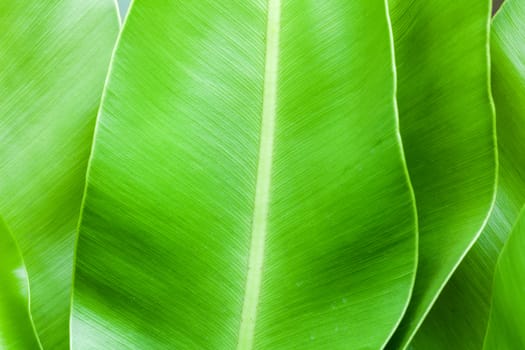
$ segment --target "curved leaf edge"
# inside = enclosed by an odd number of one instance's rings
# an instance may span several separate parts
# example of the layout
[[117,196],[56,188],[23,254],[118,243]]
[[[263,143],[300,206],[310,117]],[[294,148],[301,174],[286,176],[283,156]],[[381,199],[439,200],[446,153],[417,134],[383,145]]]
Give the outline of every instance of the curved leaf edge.
[[[493,273],[493,278],[491,290],[490,310],[487,322],[485,334],[483,341],[483,348],[481,349],[486,349],[487,337],[490,331],[491,325],[491,321],[493,314],[494,291],[494,287],[495,281],[497,277],[497,270],[501,260],[504,252],[505,252],[510,240],[510,237],[517,227],[522,217],[525,216],[525,202],[513,225],[499,254]],[[491,20],[491,23],[497,19],[499,14],[503,12],[508,5],[509,1],[503,1],[503,2],[494,14]]]
[[[112,51],[109,63],[95,120],[95,124],[92,138],[91,139],[91,147],[87,164],[80,209],[79,213],[80,213],[75,231],[75,235],[73,259],[72,281],[71,286],[69,318],[69,349],[73,349],[72,325],[73,321],[73,309],[77,258],[77,254],[80,228],[82,223],[84,210],[86,199],[88,183],[90,176],[91,165],[95,148],[95,140],[98,133],[99,119],[102,111],[103,103],[106,98],[108,85],[111,79],[115,55],[119,45],[124,27],[127,21],[128,15],[123,20],[119,9],[118,0],[112,0],[114,7],[113,7],[118,20],[119,32]],[[130,11],[135,0],[131,0],[130,6],[128,11]]]
[[414,262],[411,285],[404,305],[401,313],[397,321],[393,327],[390,333],[381,347],[382,350],[386,348],[391,339],[400,325],[407,311],[411,301],[415,285],[417,273],[419,257],[419,220],[417,212],[417,202],[409,171],[402,139],[401,132],[399,111],[397,99],[398,82],[397,73],[397,68],[395,52],[395,43],[389,5],[389,0],[384,0],[385,6],[385,14],[388,26],[391,56],[391,67],[394,81],[393,96],[393,101],[395,117],[395,131],[401,159],[404,172],[411,199],[414,224],[415,229],[414,250],[415,257]]
[[[496,122],[496,110],[491,88],[491,64],[490,43],[492,20],[492,1],[486,1],[487,7],[486,35],[485,44],[486,59],[487,91],[492,118],[492,127],[494,154],[494,177],[492,195],[485,217],[481,225],[469,244],[455,264],[451,269],[432,299],[427,308],[412,330],[400,345],[400,350],[408,350],[414,337],[417,333],[450,279],[468,253],[477,241],[487,224],[496,203],[496,197],[499,179],[499,161],[497,135]],[[505,5],[505,2],[498,11]]]
[[[119,24],[121,24],[122,23],[124,18],[121,12],[119,5],[118,0],[113,0],[114,5],[116,9],[116,11],[118,18]],[[104,85],[104,89],[105,87],[107,85]],[[98,117],[98,114],[97,115]]]
[[[490,293],[488,296],[488,316],[484,323],[485,330],[481,336],[481,345],[484,346],[486,336],[492,309],[492,302],[493,286],[494,284],[493,281],[489,287]],[[490,272],[492,275],[492,280],[494,281],[497,263],[499,262],[499,257],[508,239],[516,224],[515,222],[510,222],[511,228],[506,234],[504,241],[501,244],[503,245],[499,248],[499,252],[497,252],[496,261],[492,268]],[[494,33],[493,28],[493,24],[497,17],[503,10],[507,6],[509,1],[503,1],[493,13],[492,17],[490,20],[490,34],[492,38]],[[498,120],[498,108],[494,102],[495,107],[496,125]],[[476,241],[475,244],[478,244],[479,238],[484,235],[484,229],[481,234]],[[521,212],[519,208],[515,220],[518,220],[519,216]],[[497,202],[495,204],[491,211],[497,210]],[[494,45],[490,45],[490,49],[492,53]],[[491,218],[493,213],[489,215],[489,224]],[[498,165],[498,175],[500,167],[502,166]],[[493,55],[491,54],[491,60],[493,60]],[[525,202],[520,204],[525,206]],[[490,79],[492,79],[492,75],[490,75]],[[499,150],[499,146],[497,146],[497,150]],[[498,176],[498,183],[499,181],[499,174]],[[499,185],[497,189],[499,192]],[[470,255],[470,248],[468,252]],[[496,135],[497,133],[497,127],[496,129]],[[417,337],[417,331],[415,335]],[[491,86],[493,84],[488,84]],[[462,261],[460,265],[464,262]]]
[[503,8],[507,5],[508,1],[503,1],[496,11],[494,13],[492,17],[491,22],[495,20],[499,13],[501,13]]
[[21,266],[24,270],[25,276],[24,280],[27,293],[27,312],[30,324],[36,341],[38,345],[40,350],[44,350],[34,322],[31,311],[31,290],[29,280],[27,277],[27,273],[26,264],[17,240],[15,238],[5,220],[0,215],[0,227],[8,237],[6,238],[13,243],[16,251],[15,253],[21,261]]

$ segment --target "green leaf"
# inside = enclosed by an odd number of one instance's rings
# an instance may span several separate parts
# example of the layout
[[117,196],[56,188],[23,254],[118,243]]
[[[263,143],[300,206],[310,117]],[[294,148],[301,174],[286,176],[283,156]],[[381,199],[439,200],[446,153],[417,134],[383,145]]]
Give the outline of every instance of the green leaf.
[[517,223],[503,249],[497,263],[493,288],[493,295],[491,312],[485,342],[483,348],[487,350],[524,349],[525,345],[525,302],[523,297],[525,290],[525,210],[522,210]]
[[0,149],[0,209],[18,244],[25,261],[31,290],[31,309],[35,325],[43,346],[48,349],[65,349],[69,347],[68,339],[74,242],[94,121],[112,48],[119,28],[115,3],[110,0],[93,0],[21,1],[0,1],[0,113],[1,117],[0,138],[2,142]]
[[491,3],[487,0],[436,0],[430,1],[408,0],[389,0],[394,36],[398,83],[398,98],[401,133],[406,154],[408,168],[414,189],[418,211],[420,237],[418,271],[412,300],[400,327],[389,344],[390,349],[404,348],[408,344],[452,273],[475,240],[483,226],[494,199],[496,164],[493,111],[489,89],[488,30]]
[[507,0],[493,20],[491,41],[492,71],[492,89],[496,106],[499,156],[499,182],[495,207],[485,229],[447,286],[415,339],[415,343],[418,349],[454,349],[481,350],[487,326],[491,299],[493,274],[499,254],[506,239],[518,217],[520,209],[525,203],[525,155],[523,144],[525,137],[525,48],[525,0]]
[[39,349],[40,347],[38,339],[35,334],[29,310],[29,292],[26,268],[17,246],[3,220],[0,217],[0,253],[1,259],[0,270],[0,349],[16,350]]
[[367,0],[281,1],[278,0],[135,1],[127,19],[116,54],[96,132],[78,244],[72,327],[75,349],[167,349],[376,349],[382,347],[398,322],[406,306],[414,278],[416,243],[414,207],[396,127],[391,41],[384,2]]

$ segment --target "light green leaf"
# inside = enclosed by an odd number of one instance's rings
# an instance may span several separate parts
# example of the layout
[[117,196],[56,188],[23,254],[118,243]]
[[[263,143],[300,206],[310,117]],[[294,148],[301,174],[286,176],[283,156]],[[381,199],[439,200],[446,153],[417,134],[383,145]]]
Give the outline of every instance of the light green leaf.
[[96,132],[78,244],[72,330],[75,349],[378,349],[385,343],[404,311],[414,278],[416,242],[414,209],[396,126],[391,41],[384,2],[371,0],[283,1],[276,0],[216,1],[137,1],[132,5],[116,54]]
[[493,21],[491,41],[491,52],[493,65],[492,88],[496,107],[499,156],[499,180],[496,204],[486,228],[447,286],[415,339],[415,343],[418,349],[452,349],[479,350],[482,346],[488,322],[493,276],[497,258],[506,239],[518,217],[519,212],[525,201],[525,154],[524,150],[525,126],[525,0],[507,0]]
[[497,263],[493,288],[493,295],[491,312],[485,341],[483,349],[492,350],[525,349],[525,301],[523,297],[525,292],[525,210],[522,210],[517,223],[503,249]]
[[29,292],[26,269],[18,248],[2,218],[0,218],[0,287],[0,349],[19,350],[26,350],[39,349],[40,347],[38,339],[35,334],[29,310],[29,302],[28,298]]
[[398,83],[398,98],[401,133],[406,154],[408,168],[415,192],[419,220],[420,250],[417,274],[413,298],[403,321],[389,345],[390,349],[404,348],[408,344],[453,271],[474,242],[483,226],[494,199],[496,164],[493,111],[489,89],[488,28],[490,12],[490,0],[432,0],[428,1],[410,0],[389,0],[394,36]]
[[74,241],[94,121],[112,48],[119,28],[116,12],[116,4],[111,0],[18,1],[0,1],[0,138],[2,142],[0,149],[0,209],[18,244],[25,261],[31,290],[31,309],[36,328],[44,347],[48,349],[66,349],[69,345],[68,339]]

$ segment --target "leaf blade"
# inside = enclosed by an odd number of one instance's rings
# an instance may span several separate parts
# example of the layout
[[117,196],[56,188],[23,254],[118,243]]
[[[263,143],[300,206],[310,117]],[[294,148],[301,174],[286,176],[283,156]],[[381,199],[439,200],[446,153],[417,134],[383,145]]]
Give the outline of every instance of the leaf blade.
[[[267,8],[265,2],[158,2],[153,4],[137,2],[132,7],[120,41],[99,124],[79,240],[73,322],[76,348],[134,346],[149,347],[233,348],[237,346],[250,243],[259,149]],[[414,209],[396,128],[391,48],[384,3],[330,1],[314,4],[288,0],[282,7],[278,99],[264,272],[254,339],[254,348],[317,348],[327,343],[342,349],[349,345],[380,347],[391,332],[405,306],[412,283],[415,259]],[[359,12],[379,20],[368,40],[356,35],[369,28]],[[304,305],[315,306],[314,314],[328,314],[321,326],[315,326]],[[378,64],[378,71],[370,70],[369,60],[358,59],[344,43]],[[378,126],[378,133],[360,134],[370,122]],[[305,265],[323,277],[323,283],[316,282]],[[333,279],[326,271],[344,273],[345,279]],[[363,322],[372,315],[377,333]],[[288,329],[286,340],[276,328],[280,325]],[[379,98],[366,97],[364,86]],[[317,301],[317,296],[328,291],[330,296]],[[306,183],[307,199],[301,185]]]

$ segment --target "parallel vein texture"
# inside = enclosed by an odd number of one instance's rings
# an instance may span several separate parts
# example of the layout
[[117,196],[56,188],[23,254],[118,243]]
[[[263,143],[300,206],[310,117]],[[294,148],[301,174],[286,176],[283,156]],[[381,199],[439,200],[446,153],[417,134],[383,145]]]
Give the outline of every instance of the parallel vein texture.
[[44,1],[19,0],[15,1],[0,1],[0,159],[0,210],[21,250],[26,265],[31,291],[31,309],[35,325],[43,346],[55,350],[68,349],[69,317],[73,263],[74,242],[94,121],[112,48],[118,31],[116,4],[111,0],[66,0]]
[[399,142],[394,101],[394,78],[390,36],[384,1],[374,0],[280,1],[152,0],[133,2],[115,56],[97,128],[79,237],[72,324],[74,349],[381,349],[406,308],[414,276],[416,243],[414,204]]
[[494,199],[496,166],[493,108],[489,88],[488,27],[490,12],[490,0],[431,0],[427,1],[409,0],[389,0],[394,35],[398,85],[398,99],[401,134],[406,153],[407,163],[416,198],[419,227],[419,262],[413,297],[404,319],[389,345],[390,349],[405,348],[412,338],[452,273],[476,239],[485,222]]
[[260,148],[258,158],[258,162],[253,223],[248,270],[239,338],[238,349],[252,349],[254,333],[263,272],[264,254],[266,239],[268,215],[269,210],[273,146],[275,135],[275,127],[277,96],[279,45],[280,19],[280,0],[270,0],[268,4],[268,13],[266,41],[266,50],[261,129]]
[[524,150],[525,126],[525,0],[507,0],[493,20],[491,40],[492,72],[492,89],[496,106],[499,159],[499,180],[495,207],[484,231],[456,272],[423,325],[414,342],[418,349],[440,349],[449,348],[471,350],[478,350],[482,348],[488,322],[492,291],[492,283],[497,259],[512,227],[518,218],[520,209],[525,203],[525,154]]
[[40,345],[34,329],[29,311],[29,292],[27,274],[24,262],[17,246],[2,218],[0,218],[0,287],[0,349],[19,350],[29,350],[40,349]]
[[523,298],[525,287],[525,256],[523,253],[525,250],[525,210],[522,210],[514,227],[498,259],[494,281],[492,302],[489,322],[483,349],[490,350],[522,349],[525,348],[525,302]]

